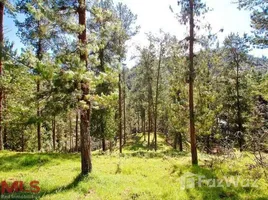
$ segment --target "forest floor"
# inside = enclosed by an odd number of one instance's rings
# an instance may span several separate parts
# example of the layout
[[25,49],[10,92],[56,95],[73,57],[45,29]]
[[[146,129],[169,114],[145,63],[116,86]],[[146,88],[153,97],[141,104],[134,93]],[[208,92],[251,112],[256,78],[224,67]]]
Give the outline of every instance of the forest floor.
[[[26,188],[29,187],[29,183],[34,180],[39,181],[40,193],[31,195],[24,192],[0,195],[0,199],[27,199],[31,199],[61,200],[91,199],[94,200],[116,200],[141,199],[160,200],[164,199],[169,200],[177,200],[198,199],[206,200],[229,199],[259,199],[268,200],[268,181],[265,177],[262,168],[256,167],[253,156],[249,153],[245,152],[241,154],[237,152],[232,156],[211,156],[199,153],[199,166],[192,167],[189,153],[175,151],[170,147],[166,145],[163,138],[159,138],[159,150],[156,152],[146,150],[147,141],[143,141],[143,137],[138,135],[124,147],[124,152],[120,157],[118,152],[104,154],[99,151],[93,152],[93,171],[88,177],[80,177],[80,154],[76,153],[71,154],[55,153],[19,153],[6,151],[0,152],[0,181],[5,180],[10,183],[17,180],[23,181]],[[191,185],[193,179],[196,185]],[[255,184],[252,183],[256,180]]]

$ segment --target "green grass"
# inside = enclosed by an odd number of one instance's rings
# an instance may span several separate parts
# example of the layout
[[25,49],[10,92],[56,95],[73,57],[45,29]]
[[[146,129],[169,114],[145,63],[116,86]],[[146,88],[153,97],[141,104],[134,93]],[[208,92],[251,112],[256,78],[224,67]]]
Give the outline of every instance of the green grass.
[[[34,196],[35,199],[58,200],[95,199],[111,200],[146,199],[159,200],[163,199],[172,200],[202,199],[206,200],[227,199],[268,199],[268,183],[264,176],[262,168],[254,167],[253,157],[249,153],[237,154],[235,158],[214,157],[203,154],[199,154],[199,166],[191,167],[190,153],[183,153],[172,150],[170,146],[165,145],[163,138],[159,138],[159,152],[148,151],[142,136],[136,136],[124,149],[124,153],[120,157],[117,152],[103,154],[98,151],[93,153],[93,173],[86,177],[79,176],[80,170],[80,154],[34,153],[18,153],[5,151],[0,153],[0,180],[6,180],[10,182],[16,180],[20,180],[28,183],[33,180],[38,180],[41,190],[39,194]],[[220,187],[212,188],[205,185],[191,189],[181,189],[180,177],[187,172],[190,172],[210,178],[214,178],[221,179],[225,176],[240,176],[244,179],[258,179],[258,188],[244,187]],[[23,193],[15,193],[13,200],[28,194]]]

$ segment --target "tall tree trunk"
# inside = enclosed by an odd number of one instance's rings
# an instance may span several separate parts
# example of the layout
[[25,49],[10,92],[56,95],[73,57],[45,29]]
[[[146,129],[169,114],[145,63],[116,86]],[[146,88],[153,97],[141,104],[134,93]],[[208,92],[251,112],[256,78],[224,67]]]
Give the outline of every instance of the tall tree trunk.
[[143,129],[144,141],[146,141],[146,125],[145,118],[142,119],[143,123]]
[[159,89],[159,85],[160,73],[162,58],[162,50],[163,52],[162,42],[160,45],[160,50],[158,66],[157,73],[156,90],[155,104],[154,113],[154,143],[155,141],[154,146],[155,151],[157,151],[157,122],[158,110],[157,112],[158,107],[158,103]]
[[76,111],[76,120],[75,131],[75,135],[76,139],[75,142],[76,140],[75,147],[76,152],[78,152],[78,148],[79,150],[78,145],[78,139],[79,141],[78,134],[78,120],[79,114],[78,116],[78,111]]
[[67,144],[68,146],[67,141],[68,141],[67,137],[68,139],[67,135],[67,131],[65,130],[66,131],[64,136],[65,138],[65,143],[64,141],[65,145],[64,147],[65,149],[66,154],[67,152]]
[[124,135],[124,144],[126,144],[126,134],[127,136],[126,129],[126,96],[127,98],[126,93],[126,81],[125,72],[125,68],[123,68],[123,87],[124,85],[123,90],[123,106],[124,104],[123,111],[124,116],[123,119]]
[[112,152],[113,150],[113,142],[111,138],[109,141],[109,151]]
[[4,136],[3,137],[3,141],[4,149],[7,149],[8,148],[7,137],[7,125],[4,126],[3,134]]
[[[37,129],[38,145],[38,151],[42,150],[41,149],[41,130],[40,115],[40,109],[39,100],[37,100],[37,118],[38,120],[37,125]],[[37,95],[40,91],[40,82],[38,79],[37,84]]]
[[[90,102],[88,102],[88,109],[83,109],[83,107],[80,111],[80,133],[81,141],[80,139],[81,145],[81,172],[84,176],[92,171],[91,152],[91,145],[90,128],[91,106]],[[78,10],[79,20],[79,25],[83,26],[84,30],[79,34],[78,38],[81,43],[82,43],[85,49],[86,43],[86,1],[84,0],[78,0],[79,6]],[[86,83],[82,82],[81,86],[82,92],[82,100],[86,100],[85,96],[89,94],[89,87]],[[87,68],[87,54],[84,49],[80,54],[80,58],[82,62],[84,62]]]
[[102,150],[105,152],[107,150],[106,145],[106,137],[104,129],[105,123],[103,117],[104,117],[104,113],[100,113],[101,116],[99,117],[101,117],[100,122],[100,130],[103,135],[102,138]]
[[210,152],[210,135],[207,135],[206,138],[206,151],[208,155]]
[[106,143],[105,136],[103,136],[102,139],[102,149],[105,153],[106,149]]
[[151,119],[150,106],[147,108],[149,109],[148,112],[148,151],[150,148],[150,138],[151,124]]
[[189,57],[190,61],[189,68],[189,105],[190,125],[190,129],[191,147],[192,163],[193,165],[197,165],[198,164],[197,151],[196,144],[196,140],[194,118],[194,105],[193,94],[194,74],[194,54],[193,50],[194,44],[194,0],[189,0],[190,6],[190,40]]
[[[6,149],[8,148],[7,139],[8,138],[7,135],[7,124],[4,124],[3,131],[3,148]],[[7,114],[7,97],[5,93],[3,96],[3,108],[5,111],[6,116]]]
[[[152,89],[152,83],[150,82],[152,82],[149,71],[148,74],[148,101],[148,151],[150,148],[150,134],[152,130],[152,121],[153,123],[152,116],[152,108],[153,104]],[[148,65],[147,68],[149,67]]]
[[140,113],[138,111],[137,116],[137,120],[138,118],[137,123],[138,121],[137,126],[138,124],[137,128],[137,131],[139,134],[140,130]]
[[61,145],[62,141],[61,143],[62,137],[62,128],[61,130],[59,125],[58,127],[56,123],[55,122],[56,134],[57,132],[56,137],[57,148],[60,149],[61,147]]
[[52,133],[53,147],[54,152],[56,148],[56,117],[54,116],[52,120]]
[[72,120],[71,111],[69,114],[69,135],[70,139],[69,137],[70,143],[70,152],[74,151],[73,150],[73,133],[72,124]]
[[24,140],[24,131],[22,131],[21,136],[21,152],[24,152],[25,141]]
[[122,152],[122,96],[121,81],[121,70],[120,68],[119,75],[119,80],[118,84],[119,92],[119,101],[118,99],[119,103],[118,102],[119,109],[119,125],[118,123],[119,127],[119,149],[121,154]]
[[179,149],[182,153],[183,149],[182,140],[182,136],[181,132],[178,133],[179,145]]
[[[4,37],[3,27],[4,9],[4,4],[1,0],[0,5],[0,78],[2,78],[3,74],[2,60],[3,56]],[[3,140],[2,131],[3,121],[2,117],[3,105],[3,89],[1,86],[0,91],[0,150],[4,149],[3,148]]]
[[243,132],[242,118],[241,109],[240,100],[239,83],[239,63],[236,59],[236,89],[237,111],[237,118],[238,122],[237,120],[238,128],[238,139],[240,151],[241,153],[243,150],[243,139],[244,141],[242,130]]
[[81,140],[80,138],[81,144],[80,142],[81,148],[81,160],[82,174],[84,174],[84,175],[89,173],[92,171],[91,154],[91,139],[89,134],[90,132],[90,115],[91,110],[89,109],[87,110],[81,110],[81,117],[80,130],[80,134]]
[[[37,126],[37,130],[38,146],[38,151],[42,150],[41,149],[41,129],[40,116],[41,118],[40,105],[39,100],[37,100],[37,120],[38,118]],[[38,24],[38,28],[37,26],[39,36],[38,41],[38,45],[36,50],[36,54],[39,61],[41,61],[43,56],[43,50],[41,34],[40,35],[41,29],[41,23],[39,19]],[[40,80],[37,80],[36,90],[37,94],[38,95],[40,91],[40,84],[41,86]]]

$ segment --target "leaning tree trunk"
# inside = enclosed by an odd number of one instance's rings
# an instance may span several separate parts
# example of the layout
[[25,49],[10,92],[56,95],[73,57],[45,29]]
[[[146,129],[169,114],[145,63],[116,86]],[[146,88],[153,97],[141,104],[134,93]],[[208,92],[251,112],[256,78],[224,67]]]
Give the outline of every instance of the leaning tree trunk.
[[190,61],[189,68],[189,105],[190,125],[190,129],[191,147],[192,163],[193,165],[197,165],[198,163],[197,153],[196,142],[195,127],[194,120],[194,110],[193,93],[194,73],[194,54],[193,50],[194,44],[194,0],[189,0],[190,6],[190,40],[189,57]]
[[[80,117],[81,115],[80,121],[81,153],[81,172],[84,176],[92,171],[91,152],[91,145],[90,128],[91,106],[90,102],[87,102],[87,98],[86,97],[89,93],[89,87],[87,83],[82,82],[81,84],[82,96],[82,100],[86,101],[88,105],[87,109],[82,108],[80,112]],[[79,21],[79,25],[81,25],[85,29],[79,34],[78,38],[81,43],[82,43],[85,48],[86,44],[86,1],[84,0],[78,0],[79,5],[78,9]],[[84,62],[87,68],[87,54],[84,49],[80,54],[80,58],[82,62]]]
[[[4,35],[3,28],[4,9],[4,4],[1,0],[0,5],[0,78],[2,78],[3,74],[2,62],[3,54]],[[4,149],[3,148],[3,144],[2,129],[3,121],[2,117],[3,105],[3,89],[1,86],[0,91],[0,150]]]

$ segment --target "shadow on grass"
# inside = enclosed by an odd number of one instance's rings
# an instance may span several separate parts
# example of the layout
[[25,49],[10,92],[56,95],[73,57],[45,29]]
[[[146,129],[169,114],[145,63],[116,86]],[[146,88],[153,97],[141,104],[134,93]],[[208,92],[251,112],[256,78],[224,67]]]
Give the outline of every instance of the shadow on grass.
[[62,186],[49,191],[43,191],[38,194],[41,196],[41,197],[60,192],[64,192],[70,190],[71,190],[77,187],[79,183],[90,178],[89,177],[88,175],[84,175],[80,174],[76,176],[72,182],[65,186]]
[[4,172],[13,170],[17,170],[21,171],[23,170],[27,170],[34,167],[39,167],[50,163],[54,163],[56,164],[61,161],[78,159],[79,158],[78,154],[73,154],[53,153],[11,153],[13,154],[8,153],[6,154],[2,154],[0,158],[1,159],[0,166],[0,171]]
[[179,157],[188,155],[190,153],[184,152],[179,152],[181,151],[170,149],[172,150],[160,151],[146,151],[142,150],[134,152],[131,152],[123,153],[122,156],[127,156],[143,158],[156,158],[173,157]]
[[123,155],[135,157],[154,158],[162,158],[166,156],[173,157],[184,156],[189,154],[185,152],[181,152],[177,150],[170,148],[166,149],[167,145],[165,142],[165,136],[162,134],[158,134],[158,138],[160,138],[160,140],[158,140],[157,147],[157,151],[154,151],[154,143],[152,140],[148,149],[148,143],[144,138],[143,134],[134,135],[132,141],[127,143],[124,149],[132,152],[123,153]]
[[[15,199],[13,200],[22,199],[39,199],[48,195],[52,194],[56,194],[56,193],[68,191],[73,189],[77,187],[79,183],[89,178],[89,176],[87,175],[82,175],[80,174],[76,176],[72,182],[65,186],[63,186],[47,191],[43,191],[42,189],[39,193],[35,194],[28,193],[22,192],[18,192],[10,194],[6,195],[8,194],[3,195],[2,197],[8,199]],[[0,198],[1,199],[1,195]]]
[[[151,141],[149,146],[148,148],[148,143],[147,138],[148,137],[147,133],[145,139],[143,134],[137,134],[133,136],[131,141],[126,144],[124,148],[125,150],[136,151],[154,150],[154,137],[152,132],[151,135]],[[161,151],[163,151],[168,146],[165,141],[165,137],[163,134],[159,134],[158,132],[157,136],[158,138],[157,145],[157,149]]]
[[131,142],[128,142],[124,148],[124,149],[132,151],[144,150],[148,150],[147,141],[144,141],[143,138],[145,137],[136,135],[134,136],[133,137],[133,138]]

